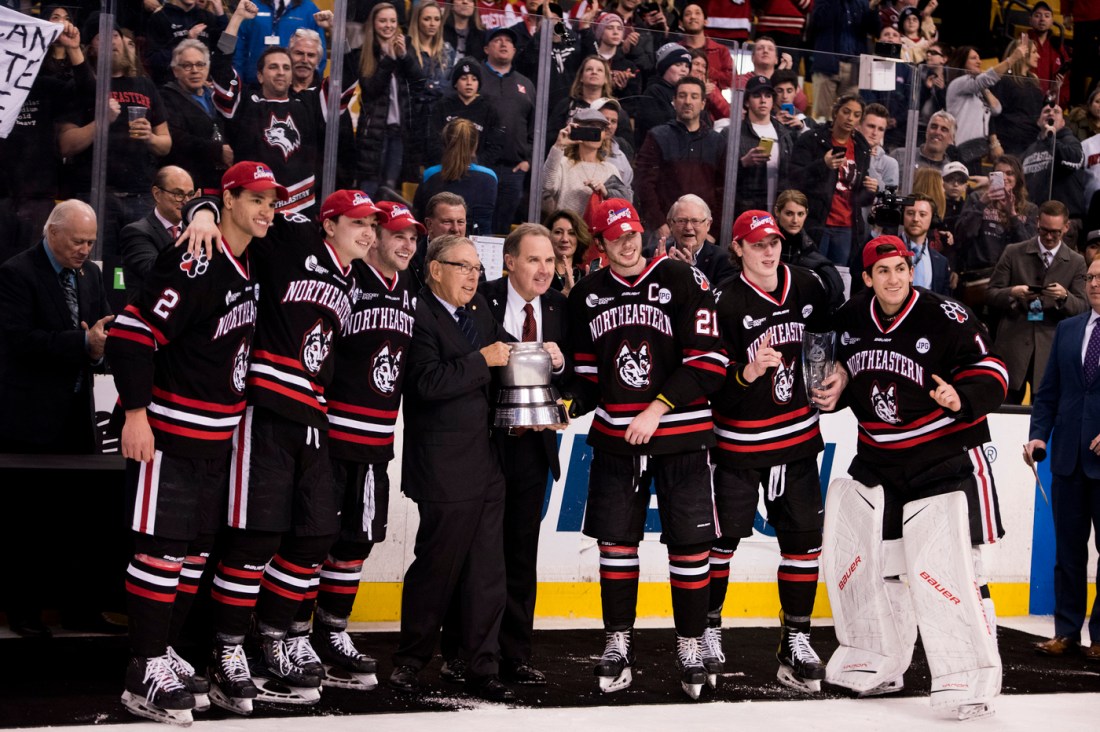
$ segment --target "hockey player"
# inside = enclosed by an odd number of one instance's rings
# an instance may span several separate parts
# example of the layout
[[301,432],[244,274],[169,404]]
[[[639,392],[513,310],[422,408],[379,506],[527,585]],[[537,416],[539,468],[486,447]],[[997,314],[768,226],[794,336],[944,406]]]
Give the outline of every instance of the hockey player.
[[381,223],[378,242],[362,261],[353,262],[352,310],[335,349],[335,375],[327,394],[331,460],[336,483],[337,505],[342,507],[340,537],[329,551],[320,572],[316,609],[310,600],[305,601],[290,634],[297,637],[308,632],[311,612],[313,616],[311,644],[325,666],[324,685],[367,690],[376,686],[376,661],[357,650],[346,630],[359,583],[362,567],[374,544],[385,540],[390,489],[387,467],[394,456],[394,430],[400,404],[407,346],[411,340],[416,299],[408,267],[415,252],[418,236],[426,233],[425,227],[413,218],[407,207],[391,202],[378,202]]
[[595,669],[602,691],[611,692],[630,686],[634,659],[634,632],[639,572],[638,548],[642,537],[652,483],[655,487],[662,526],[662,540],[668,547],[671,587],[682,688],[695,699],[706,681],[701,652],[708,600],[708,558],[715,531],[708,448],[714,445],[713,423],[706,395],[722,385],[727,362],[720,341],[714,298],[706,276],[688,265],[660,255],[648,262],[641,254],[642,225],[635,209],[622,198],[602,202],[593,217],[597,247],[611,265],[580,281],[570,293],[569,308],[577,382],[572,407],[573,415],[596,409],[588,440],[593,450],[584,533],[598,540],[606,647]]
[[207,709],[209,685],[169,644],[182,626],[198,588],[215,533],[223,520],[228,486],[231,439],[245,409],[245,382],[257,312],[258,288],[251,276],[247,250],[253,238],[265,236],[278,198],[286,193],[264,165],[241,163],[224,175],[222,196],[224,249],[209,258],[174,247],[160,255],[134,304],[127,307],[110,332],[106,347],[125,420],[121,436],[121,452],[127,459],[127,482],[135,497],[131,525],[136,550],[127,571],[126,586],[133,656],[127,670],[122,702],[135,715],[177,724],[191,724],[191,709]]
[[[970,310],[953,300],[913,286],[912,255],[898,237],[884,236],[872,240],[863,249],[863,280],[868,289],[855,296],[837,312],[838,359],[850,377],[844,395],[859,424],[858,450],[848,472],[855,481],[834,480],[826,503],[824,572],[841,646],[828,663],[827,680],[863,693],[884,693],[901,689],[917,632],[911,617],[915,613],[932,677],[932,706],[967,718],[992,713],[991,699],[1000,691],[1001,670],[992,603],[982,572],[978,545],[995,542],[1003,533],[991,470],[981,446],[990,439],[986,415],[1001,404],[1006,394],[1007,376],[1003,362],[988,351],[988,333]],[[818,404],[831,409],[832,399]]]
[[[364,257],[376,241],[376,217],[380,210],[360,191],[337,191],[326,199],[321,209],[321,231],[300,214],[278,214],[267,236],[253,244],[252,264],[262,291],[253,356],[247,379],[247,410],[234,436],[225,551],[216,569],[213,590],[216,641],[212,701],[238,714],[250,711],[250,697],[292,704],[310,704],[318,701],[324,668],[305,635],[286,637],[304,601],[315,596],[315,578],[339,531],[339,512],[328,451],[328,424],[325,392],[334,372],[331,348],[351,314],[352,261]],[[202,198],[185,209],[185,219],[209,228],[217,212]],[[249,665],[240,652],[255,607],[256,653],[249,680]]]
[[[823,513],[817,457],[824,447],[818,424],[818,412],[807,396],[802,369],[803,333],[828,330],[830,310],[826,292],[815,273],[781,263],[781,230],[767,211],[751,210],[740,214],[734,225],[731,250],[741,262],[743,270],[718,286],[719,325],[731,360],[723,390],[712,397],[718,445],[713,450],[715,499],[721,536],[711,548],[710,601],[703,659],[713,686],[723,663],[720,628],[732,557],[741,539],[752,535],[759,490],[764,487],[768,522],[774,527],[781,550],[777,578],[782,624],[778,678],[783,684],[802,691],[817,692],[826,670],[810,644],[810,620],[817,587]],[[838,393],[843,387],[843,374],[833,374],[827,385]]]

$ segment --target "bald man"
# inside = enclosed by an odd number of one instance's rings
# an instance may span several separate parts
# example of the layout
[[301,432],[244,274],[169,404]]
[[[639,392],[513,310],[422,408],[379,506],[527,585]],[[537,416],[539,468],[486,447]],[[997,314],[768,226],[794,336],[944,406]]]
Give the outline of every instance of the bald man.
[[155,204],[154,208],[147,216],[124,227],[122,231],[120,248],[123,260],[123,275],[128,301],[132,303],[141,289],[144,276],[152,267],[159,254],[172,246],[182,228],[181,220],[183,204],[195,196],[195,188],[191,175],[181,167],[171,165],[163,167],[157,172],[151,191]]

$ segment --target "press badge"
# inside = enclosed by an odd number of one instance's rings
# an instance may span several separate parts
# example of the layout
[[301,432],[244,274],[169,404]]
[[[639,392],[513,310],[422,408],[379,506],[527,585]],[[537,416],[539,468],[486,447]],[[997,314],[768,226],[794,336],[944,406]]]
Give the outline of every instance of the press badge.
[[264,41],[265,45],[270,46],[277,46],[281,44],[279,35],[269,35],[264,37]]
[[1027,319],[1029,321],[1043,321],[1044,317],[1043,306],[1040,299],[1037,298],[1031,301],[1028,308]]

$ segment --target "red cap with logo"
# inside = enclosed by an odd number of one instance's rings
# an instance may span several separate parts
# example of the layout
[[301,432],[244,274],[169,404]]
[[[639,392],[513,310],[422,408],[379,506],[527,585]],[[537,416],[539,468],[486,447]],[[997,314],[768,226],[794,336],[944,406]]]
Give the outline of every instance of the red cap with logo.
[[414,226],[420,235],[426,234],[426,227],[414,218],[406,205],[389,201],[381,201],[377,204],[383,215],[383,219],[381,223],[382,228],[391,231],[399,231],[410,226]]
[[732,235],[734,240],[752,244],[760,241],[767,236],[772,235],[783,236],[773,217],[767,211],[759,210],[749,210],[742,213],[735,221]]
[[334,217],[344,215],[354,218],[363,218],[382,213],[381,209],[362,191],[350,189],[342,189],[334,192],[327,197],[323,203],[319,219],[321,222]]
[[589,227],[593,233],[602,235],[605,240],[613,241],[630,232],[644,233],[644,228],[637,212],[630,202],[621,198],[612,198],[601,202],[590,216]]
[[[905,257],[912,257],[913,253],[909,250],[900,238],[890,235],[883,235],[870,240],[863,249],[862,259],[864,269],[868,269],[881,260],[896,256]],[[880,245],[887,245],[892,248],[881,253],[876,251]]]
[[276,182],[274,174],[269,167],[262,163],[251,161],[242,161],[231,166],[223,175],[221,183],[223,192],[239,188],[244,188],[251,191],[276,190],[279,200],[286,200],[289,196],[287,189]]

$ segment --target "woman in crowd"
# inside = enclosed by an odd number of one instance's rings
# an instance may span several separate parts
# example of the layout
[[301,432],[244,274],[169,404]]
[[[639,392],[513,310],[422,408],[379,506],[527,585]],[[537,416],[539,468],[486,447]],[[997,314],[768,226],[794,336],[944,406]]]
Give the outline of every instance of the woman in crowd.
[[[554,146],[546,158],[544,183],[542,192],[543,210],[547,212],[559,209],[565,209],[583,215],[593,194],[603,200],[609,198],[621,198],[632,200],[633,192],[618,176],[618,169],[607,160],[611,147],[608,123],[603,114],[594,109],[581,109],[576,112],[572,123],[561,130]],[[587,133],[592,139],[582,138]]]
[[583,263],[586,254],[592,243],[592,236],[582,218],[575,212],[559,208],[545,217],[544,224],[551,234],[551,240],[555,254],[555,272],[551,287],[568,295],[574,284],[587,273]]
[[1024,58],[1027,46],[1017,45],[1010,55],[998,64],[985,72],[981,70],[982,61],[978,50],[972,46],[963,46],[957,49],[949,64],[956,76],[948,85],[946,97],[947,109],[959,122],[954,137],[960,157],[974,175],[980,173],[981,160],[988,154],[1000,156],[998,139],[990,136],[990,119],[1002,112],[1002,106],[991,90],[1012,65]]
[[812,270],[818,275],[827,293],[831,308],[835,310],[846,300],[844,283],[835,265],[821,253],[812,239],[805,233],[804,228],[809,209],[809,202],[806,195],[797,190],[789,189],[782,192],[777,196],[773,212],[775,219],[783,233],[781,241],[781,258],[783,262]]
[[420,0],[413,9],[409,29],[410,53],[419,66],[422,80],[413,90],[410,145],[406,152],[403,166],[408,173],[408,179],[415,179],[420,171],[420,166],[426,164],[431,124],[436,108],[450,86],[450,74],[455,62],[455,50],[444,40],[442,32],[442,11],[436,0]]
[[1065,116],[1067,125],[1078,139],[1082,141],[1100,133],[1100,83],[1089,95],[1086,104],[1075,107]]
[[442,130],[443,144],[442,163],[426,169],[414,199],[414,208],[422,219],[427,202],[437,193],[448,192],[462,196],[467,206],[468,230],[471,234],[489,235],[492,231],[492,223],[497,193],[497,177],[492,169],[476,164],[476,155],[479,139],[477,127],[468,119],[456,118],[447,123]]
[[475,0],[450,0],[443,23],[443,38],[455,51],[457,57],[470,56],[484,62],[484,29]]
[[620,122],[624,117],[624,113],[618,101],[613,98],[599,101],[595,107],[605,118],[609,124],[608,132],[611,148],[607,160],[613,164],[618,171],[618,177],[628,187],[632,188],[634,176],[632,165],[634,150],[626,137],[619,133],[621,129],[629,134],[629,127],[623,128]]
[[[552,141],[567,124],[575,111],[582,108],[590,108],[597,103],[614,96],[611,80],[612,75],[611,68],[606,60],[597,55],[590,55],[583,59],[578,69],[567,99],[557,102],[549,116],[547,130],[547,140]],[[619,127],[626,132],[630,130],[630,118],[619,103]]]
[[[1005,154],[1020,157],[1036,139],[1036,122],[1042,111],[1044,103],[1044,95],[1035,71],[1039,65],[1040,54],[1038,44],[1027,38],[1025,54],[1011,66],[1003,77],[993,88],[992,93],[1002,104],[1002,113],[993,119],[993,130]],[[1012,56],[1021,42],[1014,39],[1006,50],[1006,57]]]

